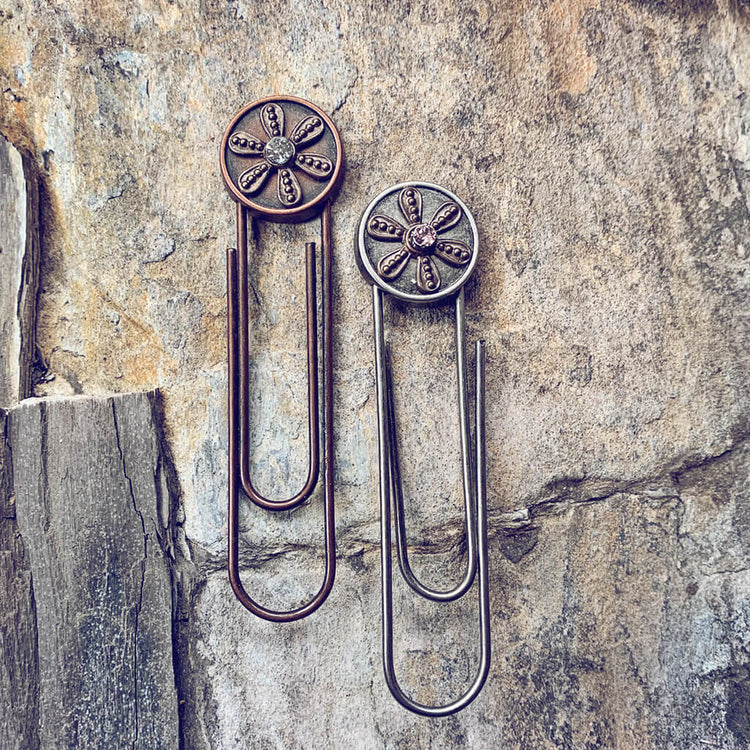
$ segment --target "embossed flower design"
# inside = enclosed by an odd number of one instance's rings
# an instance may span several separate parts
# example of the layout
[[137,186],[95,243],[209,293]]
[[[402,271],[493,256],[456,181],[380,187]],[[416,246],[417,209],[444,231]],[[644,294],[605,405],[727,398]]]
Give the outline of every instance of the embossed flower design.
[[465,266],[472,258],[472,249],[462,241],[437,236],[458,224],[462,216],[462,209],[453,201],[442,203],[428,223],[423,223],[422,215],[423,199],[421,192],[415,187],[408,186],[401,190],[398,199],[399,208],[406,222],[406,227],[391,217],[378,214],[371,216],[367,223],[366,232],[375,240],[401,243],[400,247],[382,257],[377,265],[377,273],[385,280],[392,281],[399,277],[408,266],[412,258],[416,259],[416,285],[420,292],[427,294],[436,292],[441,287],[441,278],[434,257],[453,267]]
[[315,179],[322,180],[329,179],[334,171],[334,166],[330,159],[323,155],[300,150],[314,143],[323,135],[325,128],[322,118],[315,114],[305,117],[296,124],[289,136],[285,136],[285,114],[281,105],[271,101],[262,107],[259,117],[262,126],[269,139],[265,142],[244,131],[234,131],[228,139],[229,149],[238,156],[261,158],[260,162],[243,171],[239,176],[237,182],[240,190],[247,195],[254,195],[260,192],[273,172],[277,171],[277,197],[283,207],[293,207],[303,199],[302,189],[294,171],[297,167]]

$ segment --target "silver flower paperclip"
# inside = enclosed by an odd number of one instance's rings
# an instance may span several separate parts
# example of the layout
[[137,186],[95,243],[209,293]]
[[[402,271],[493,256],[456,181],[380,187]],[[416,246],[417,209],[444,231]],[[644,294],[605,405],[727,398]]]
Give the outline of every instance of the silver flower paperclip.
[[[357,243],[357,260],[365,279],[373,285],[373,297],[378,423],[381,525],[382,604],[383,617],[382,634],[383,661],[386,682],[395,699],[407,709],[426,716],[445,716],[463,709],[480,693],[488,674],[490,662],[490,633],[487,546],[486,475],[484,449],[484,341],[476,342],[476,420],[475,449],[476,487],[473,487],[470,429],[467,402],[464,295],[463,286],[470,276],[476,263],[478,239],[476,225],[466,206],[453,194],[437,185],[412,182],[394,186],[381,193],[367,207],[360,222]],[[389,357],[384,334],[383,299],[385,294],[415,304],[429,304],[452,298],[455,306],[458,392],[464,503],[468,560],[465,575],[457,586],[449,590],[431,589],[418,580],[409,563]],[[416,702],[404,693],[395,675],[393,652],[391,510],[395,513],[396,543],[400,568],[407,583],[418,594],[433,601],[444,602],[456,600],[470,589],[478,569],[479,587],[480,654],[476,676],[472,684],[461,697],[446,705],[430,706]],[[404,273],[411,264],[416,266],[414,274]],[[400,214],[404,223],[394,218],[394,214]]]

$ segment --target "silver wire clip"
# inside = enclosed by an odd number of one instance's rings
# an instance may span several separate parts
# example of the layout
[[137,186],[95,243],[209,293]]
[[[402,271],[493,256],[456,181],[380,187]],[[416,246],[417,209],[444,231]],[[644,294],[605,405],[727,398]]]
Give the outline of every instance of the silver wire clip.
[[[382,632],[383,662],[386,682],[395,699],[408,710],[430,717],[447,716],[464,708],[476,698],[486,681],[490,664],[490,631],[487,539],[486,472],[484,449],[484,341],[476,341],[476,428],[475,443],[476,489],[473,485],[470,429],[467,399],[465,337],[464,286],[477,263],[478,231],[471,213],[458,197],[436,184],[409,181],[386,189],[369,204],[360,221],[357,239],[357,261],[364,278],[373,285],[373,303],[377,392],[381,518]],[[398,452],[389,352],[384,337],[383,296],[387,294],[404,301],[424,305],[453,298],[456,318],[456,355],[464,504],[468,558],[466,572],[461,582],[451,590],[433,590],[418,580],[409,563]],[[391,508],[395,515],[396,544],[400,569],[409,587],[424,598],[444,603],[458,599],[471,588],[478,568],[479,586],[480,656],[476,679],[463,695],[447,705],[429,706],[410,699],[400,687],[395,674],[393,652]]]

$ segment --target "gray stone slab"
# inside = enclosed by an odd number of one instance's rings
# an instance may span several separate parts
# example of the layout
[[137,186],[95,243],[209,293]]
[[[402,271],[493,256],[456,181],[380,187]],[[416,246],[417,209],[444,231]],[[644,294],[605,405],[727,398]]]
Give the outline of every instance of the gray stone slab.
[[0,722],[0,747],[4,750],[39,750],[38,715],[38,690],[37,633],[30,561],[16,521],[11,452],[7,439],[7,413],[0,408]]
[[164,465],[153,412],[154,394],[130,394],[108,398],[28,399],[11,413],[11,435],[18,523],[32,570],[38,635],[39,738],[42,749],[95,747],[174,748],[178,746],[177,701],[172,658],[172,588],[168,555],[169,528],[164,518]]
[[38,227],[38,189],[36,171],[32,161],[26,158],[0,135],[0,406],[8,408],[31,395],[33,361],[35,356],[36,299],[40,269],[39,264],[40,249]]

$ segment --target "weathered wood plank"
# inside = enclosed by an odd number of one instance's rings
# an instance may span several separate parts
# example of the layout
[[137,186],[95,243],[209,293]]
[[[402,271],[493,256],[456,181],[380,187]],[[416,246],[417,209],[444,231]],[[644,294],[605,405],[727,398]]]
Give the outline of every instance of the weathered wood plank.
[[159,538],[168,536],[169,497],[165,497],[163,458],[153,412],[154,394],[130,394],[108,398],[28,399],[10,413],[18,524],[28,550],[33,576],[39,644],[39,735],[41,748],[103,747],[174,748],[178,746],[177,700],[172,659],[172,590],[168,557]]
[[30,568],[28,559],[15,517],[15,506],[12,485],[12,471],[9,446],[6,440],[7,413],[0,409],[0,749],[5,750],[37,750],[39,746],[38,723],[38,693],[37,636]]
[[38,285],[40,248],[38,226],[38,188],[36,170],[31,160],[26,159],[8,142],[0,136],[0,407],[10,407],[32,394],[32,366],[35,355],[36,300]]

